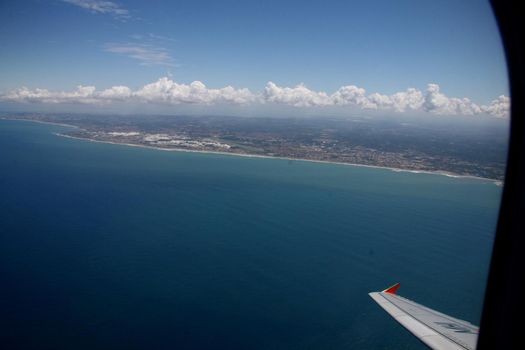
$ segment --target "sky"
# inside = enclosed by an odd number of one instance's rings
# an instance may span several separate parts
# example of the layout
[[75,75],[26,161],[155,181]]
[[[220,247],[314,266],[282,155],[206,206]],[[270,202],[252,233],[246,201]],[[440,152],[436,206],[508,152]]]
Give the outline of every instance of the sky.
[[158,111],[169,113],[217,111],[236,114],[272,113],[319,114],[337,112],[352,115],[371,112],[399,114],[422,113],[433,115],[484,116],[507,119],[510,104],[505,58],[496,24],[487,0],[384,1],[284,1],[204,1],[195,0],[161,1],[42,0],[2,0],[0,8],[0,110],[109,111],[113,112]]

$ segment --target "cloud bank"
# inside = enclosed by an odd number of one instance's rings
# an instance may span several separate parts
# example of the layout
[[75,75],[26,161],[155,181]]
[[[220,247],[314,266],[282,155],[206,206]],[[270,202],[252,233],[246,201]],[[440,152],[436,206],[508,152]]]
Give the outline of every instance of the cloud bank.
[[262,92],[254,93],[245,88],[237,89],[231,86],[220,88],[210,88],[198,80],[189,84],[177,83],[166,76],[135,91],[125,86],[114,86],[108,89],[99,91],[93,86],[78,86],[74,91],[50,91],[46,89],[29,89],[24,87],[0,94],[0,101],[20,103],[40,103],[55,104],[72,103],[104,105],[117,102],[171,105],[191,104],[196,105],[209,105],[220,104],[243,105],[269,104],[293,106],[299,108],[324,107],[333,106],[343,108],[351,107],[364,110],[390,111],[400,113],[413,111],[424,112],[439,115],[476,115],[485,114],[499,118],[508,118],[510,114],[510,98],[502,95],[487,105],[479,105],[466,98],[447,97],[437,84],[428,84],[426,90],[422,91],[412,88],[389,95],[377,93],[367,94],[365,89],[352,85],[343,86],[330,95],[324,92],[310,90],[303,83],[293,87],[281,87],[272,82],[268,82]]

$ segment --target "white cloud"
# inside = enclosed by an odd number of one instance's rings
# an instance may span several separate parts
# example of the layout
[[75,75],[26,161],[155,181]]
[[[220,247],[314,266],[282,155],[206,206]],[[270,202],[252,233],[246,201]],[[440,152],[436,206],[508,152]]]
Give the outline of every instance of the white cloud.
[[504,118],[509,116],[510,110],[510,98],[506,96],[502,95],[497,98],[497,99],[492,101],[488,106],[481,106],[481,108],[484,112],[497,117]]
[[391,95],[383,95],[378,93],[374,93],[368,96],[369,101],[374,105],[380,110],[386,110],[391,109],[397,112],[403,112],[409,110],[420,110],[423,104],[424,100],[423,93],[415,88],[410,88],[405,91],[395,93]]
[[300,84],[292,88],[286,87],[280,87],[272,82],[268,82],[262,94],[262,101],[272,103],[285,104],[297,107],[328,106],[332,104],[330,97],[325,92],[315,92],[307,88],[304,84]]
[[104,51],[119,54],[138,60],[143,65],[155,65],[174,66],[176,65],[174,60],[168,52],[164,48],[135,44],[127,44],[109,43],[104,46]]
[[101,92],[97,94],[97,97],[103,100],[105,99],[109,101],[125,101],[125,100],[130,98],[133,94],[131,89],[125,86],[114,86]]
[[354,106],[363,109],[403,112],[410,111],[423,111],[441,115],[476,115],[484,113],[501,118],[509,117],[510,111],[510,98],[501,95],[497,100],[492,101],[489,106],[479,106],[467,98],[448,97],[440,91],[440,87],[436,84],[428,84],[425,92],[412,88],[389,95],[374,93],[367,95],[366,90],[353,85],[343,86],[331,95],[321,92],[312,91],[301,84],[293,88],[281,87],[269,81],[262,94],[263,101],[290,105],[298,107],[325,106]]
[[61,0],[64,2],[72,4],[87,10],[93,13],[109,14],[115,17],[115,18],[123,20],[131,18],[129,11],[118,4],[112,1],[98,0]]
[[256,100],[256,96],[247,89],[238,89],[228,86],[218,89],[211,89],[207,87],[200,81],[195,81],[190,84],[179,84],[165,77],[146,85],[139,90],[133,91],[125,86],[116,86],[98,92],[94,86],[78,86],[76,90],[68,92],[55,92],[44,89],[37,89],[31,90],[25,87],[13,90],[5,94],[0,94],[0,100],[5,101],[24,103],[70,103],[103,104],[114,102],[133,102],[171,104],[216,104],[220,103],[235,104],[247,104]]
[[472,102],[467,98],[450,98],[440,92],[440,87],[436,84],[428,84],[427,91],[424,100],[423,106],[424,110],[438,114],[444,114],[453,115],[457,114],[468,115],[474,115],[482,112],[481,107]]
[[157,81],[146,85],[142,88],[133,94],[140,100],[152,103],[189,104],[210,104],[221,103],[244,104],[255,101],[255,96],[247,89],[235,89],[229,86],[219,89],[209,89],[201,81],[195,81],[190,84],[178,84],[165,76]]
[[510,98],[502,95],[487,105],[478,105],[467,98],[449,97],[442,93],[438,84],[428,84],[425,92],[412,88],[389,95],[374,93],[367,95],[364,89],[351,85],[342,87],[332,94],[310,90],[303,83],[293,87],[281,87],[269,81],[261,93],[256,94],[247,89],[236,89],[230,86],[219,88],[208,88],[204,83],[197,81],[187,84],[175,82],[166,76],[135,91],[125,86],[116,86],[98,92],[93,86],[79,86],[73,91],[52,92],[46,89],[30,89],[23,87],[0,95],[0,101],[24,103],[67,103],[106,104],[114,102],[141,103],[172,105],[190,104],[197,105],[231,104],[236,105],[277,104],[293,106],[301,108],[333,106],[343,108],[351,106],[361,109],[398,112],[417,111],[440,115],[473,115],[486,114],[500,118],[508,118],[510,111]]
[[78,86],[76,89],[70,92],[52,92],[46,89],[38,89],[31,90],[25,87],[11,91],[6,94],[0,95],[0,99],[5,101],[39,103],[50,103],[54,104],[63,103],[95,103],[99,100],[94,95],[96,89],[92,86]]
[[370,99],[366,97],[366,90],[353,85],[350,85],[342,87],[334,93],[331,97],[332,104],[337,105],[354,105],[364,109],[377,109],[377,105],[370,101]]

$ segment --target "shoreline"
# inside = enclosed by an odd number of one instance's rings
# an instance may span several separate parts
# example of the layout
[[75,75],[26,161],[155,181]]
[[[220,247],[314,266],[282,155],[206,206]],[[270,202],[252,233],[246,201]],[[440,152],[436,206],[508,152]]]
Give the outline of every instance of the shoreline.
[[193,150],[177,148],[165,148],[139,144],[98,140],[57,133],[54,134],[61,137],[92,142],[141,148],[172,152],[182,152],[208,154],[214,154],[230,156],[253,158],[275,159],[329,164],[380,169],[396,172],[408,172],[418,174],[440,175],[452,178],[462,178],[478,180],[489,182],[499,185],[503,184],[503,180],[492,179],[469,175],[461,175],[443,171],[415,170],[405,169],[390,167],[371,165],[330,161],[296,158],[277,156],[258,155],[250,154],[204,150]]
[[36,120],[28,119],[22,119],[12,118],[0,117],[0,121],[1,120],[22,121],[39,123],[42,124],[47,124],[65,127],[69,127],[73,128],[80,129],[80,127],[74,125],[62,123],[52,122]]
[[[462,175],[444,171],[437,170],[433,171],[427,170],[406,169],[391,167],[341,162],[296,158],[277,156],[260,155],[218,151],[200,150],[194,150],[175,148],[165,148],[153,146],[120,142],[105,141],[73,136],[59,133],[53,133],[54,135],[67,138],[93,142],[108,144],[128,146],[172,152],[185,152],[209,154],[215,154],[231,156],[254,158],[277,159],[293,161],[298,161],[331,164],[350,166],[371,168],[388,170],[395,172],[408,172],[416,174],[422,174],[439,175],[454,178],[462,178],[479,180],[491,182],[498,186],[503,186],[504,180],[493,179],[470,175]],[[78,126],[62,123],[50,122],[37,120],[9,118],[1,117],[0,119],[5,120],[24,121],[68,127],[82,129]]]

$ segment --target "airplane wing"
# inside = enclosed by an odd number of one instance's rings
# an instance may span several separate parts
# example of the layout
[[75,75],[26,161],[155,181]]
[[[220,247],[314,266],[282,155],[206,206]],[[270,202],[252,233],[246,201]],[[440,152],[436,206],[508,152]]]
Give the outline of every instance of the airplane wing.
[[443,350],[476,349],[479,328],[466,321],[460,320],[434,310],[397,295],[396,292],[400,285],[399,283],[381,292],[368,293],[380,306],[409,331],[432,349]]

